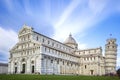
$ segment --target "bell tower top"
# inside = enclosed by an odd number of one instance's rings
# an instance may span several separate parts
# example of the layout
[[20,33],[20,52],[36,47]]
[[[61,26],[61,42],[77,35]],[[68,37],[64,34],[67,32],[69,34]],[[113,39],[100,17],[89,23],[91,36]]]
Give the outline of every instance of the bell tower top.
[[110,34],[110,38],[109,38],[106,40],[107,42],[106,46],[117,46],[116,42],[116,38],[114,38],[113,39],[112,34]]
[[110,38],[106,40],[107,44],[106,42],[105,49],[110,51],[111,50],[115,50],[116,52],[117,48],[116,38]]

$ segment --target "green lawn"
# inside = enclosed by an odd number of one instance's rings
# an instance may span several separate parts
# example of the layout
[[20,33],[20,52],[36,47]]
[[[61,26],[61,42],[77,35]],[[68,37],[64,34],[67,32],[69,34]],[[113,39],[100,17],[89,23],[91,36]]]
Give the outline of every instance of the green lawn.
[[119,78],[117,77],[115,77],[111,76],[112,77],[104,76],[75,76],[65,75],[67,76],[63,75],[0,75],[0,80],[119,80]]

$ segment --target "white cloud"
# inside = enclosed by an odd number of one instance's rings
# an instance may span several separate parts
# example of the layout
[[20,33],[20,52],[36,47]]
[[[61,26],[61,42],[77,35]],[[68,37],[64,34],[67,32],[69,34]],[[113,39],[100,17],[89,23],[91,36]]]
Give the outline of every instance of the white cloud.
[[8,0],[4,0],[5,4],[6,4],[6,8],[10,11],[12,11],[14,7],[13,5],[13,1],[11,0],[12,1]]
[[7,59],[9,55],[9,49],[14,45],[16,45],[14,44],[18,41],[17,37],[17,33],[14,31],[10,29],[7,29],[9,30],[2,28],[4,27],[0,27],[0,55],[6,56],[4,57],[6,58],[4,59],[9,60]]
[[95,15],[102,13],[100,12],[104,12],[102,11],[106,8],[109,1],[107,0],[98,0],[100,1],[96,0],[89,0],[89,7],[92,12],[92,13],[97,14]]
[[55,27],[58,27],[56,28],[60,27],[61,27],[61,26],[71,14],[74,10],[81,2],[81,0],[72,0],[72,2],[68,5],[67,9],[66,7],[63,13],[60,17],[59,21],[55,24]]
[[30,5],[30,1],[29,0],[25,0],[24,3],[24,8],[27,15],[32,15],[30,16],[34,15],[31,9]]
[[87,48],[87,44],[79,43],[78,42],[79,47],[78,45],[78,49],[83,50],[81,49],[86,49]]
[[[111,6],[108,5],[110,0],[95,0],[81,1],[73,0],[68,7],[66,7],[64,12],[62,13],[64,14],[61,14],[60,18],[58,18],[59,21],[54,24],[54,28],[55,32],[53,37],[54,39],[62,41],[66,39],[66,38],[69,34],[70,33],[74,34],[72,35],[74,36],[79,34],[81,35],[85,33],[84,31],[88,29],[93,27],[96,24],[107,18],[112,12],[114,10],[109,11],[109,9],[107,9]],[[80,43],[82,42],[77,42]]]
[[[89,0],[89,2],[84,1],[84,2],[80,0],[79,1],[77,0],[73,0],[69,6],[68,4],[68,6],[63,13],[62,15],[61,13],[61,15],[58,22],[54,25],[55,31],[55,33],[53,37],[58,40],[63,40],[70,32],[75,35],[78,33],[80,33],[87,29],[93,25],[100,21],[98,17],[100,17],[100,14],[102,14],[102,12],[105,7],[107,3],[107,1],[95,1],[94,3],[94,0]],[[78,14],[75,15],[73,14],[76,10],[77,7],[82,7],[84,8],[80,8],[79,12],[75,12]],[[85,7],[84,7],[87,3],[88,5]],[[79,4],[81,3],[85,5],[83,5]],[[68,18],[71,17],[73,18]]]

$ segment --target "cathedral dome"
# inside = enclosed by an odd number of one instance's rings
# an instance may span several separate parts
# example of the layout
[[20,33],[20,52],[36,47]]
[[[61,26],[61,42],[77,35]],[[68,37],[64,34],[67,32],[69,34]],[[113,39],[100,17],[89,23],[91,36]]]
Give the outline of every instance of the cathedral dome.
[[71,33],[68,38],[63,42],[66,44],[77,44],[75,40],[72,36]]

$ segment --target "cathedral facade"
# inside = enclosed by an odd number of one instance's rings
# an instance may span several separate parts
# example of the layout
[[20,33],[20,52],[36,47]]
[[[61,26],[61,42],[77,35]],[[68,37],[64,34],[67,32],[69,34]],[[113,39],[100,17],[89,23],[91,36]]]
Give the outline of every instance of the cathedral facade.
[[102,49],[101,47],[89,49],[81,50],[78,49],[78,45],[74,38],[73,38],[71,34],[69,36],[63,43],[55,40],[39,33],[35,31],[31,27],[24,25],[18,34],[18,38],[19,40],[13,48],[11,48],[10,52],[10,56],[8,66],[8,73],[12,74],[16,73],[17,74],[25,73],[26,74],[36,74],[34,73],[43,74],[54,74],[61,75],[59,74],[69,75],[73,74],[82,75],[102,75],[110,73],[114,73],[116,72],[115,67],[116,69],[117,48],[116,39],[114,38],[107,39],[107,42],[105,46],[105,56],[102,55]]

